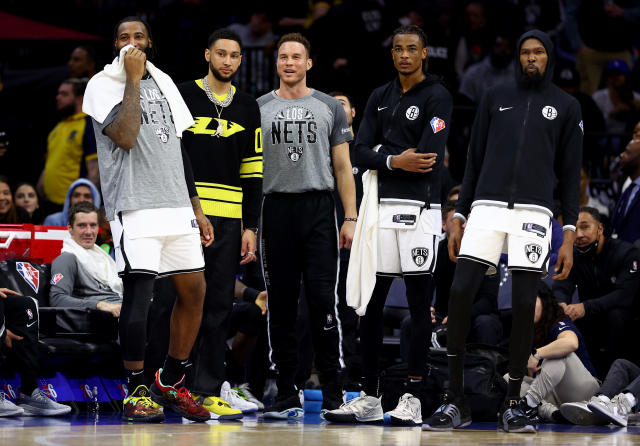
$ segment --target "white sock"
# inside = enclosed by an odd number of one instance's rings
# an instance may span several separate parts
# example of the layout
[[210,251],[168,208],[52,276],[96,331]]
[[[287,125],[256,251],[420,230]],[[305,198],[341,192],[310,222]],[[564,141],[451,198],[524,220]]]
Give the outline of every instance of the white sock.
[[534,408],[538,406],[539,404],[528,392],[525,396],[526,401],[528,406],[532,408]]

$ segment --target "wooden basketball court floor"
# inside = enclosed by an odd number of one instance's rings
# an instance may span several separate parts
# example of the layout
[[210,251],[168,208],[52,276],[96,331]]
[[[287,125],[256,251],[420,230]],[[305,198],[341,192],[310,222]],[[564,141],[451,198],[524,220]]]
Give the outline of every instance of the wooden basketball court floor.
[[420,428],[362,425],[358,426],[326,424],[315,414],[307,414],[303,422],[264,421],[254,416],[246,416],[242,421],[232,422],[209,421],[205,424],[186,422],[179,418],[170,418],[162,424],[145,425],[122,423],[117,414],[100,414],[98,418],[76,415],[63,418],[0,418],[0,445],[5,446],[41,445],[46,446],[153,446],[157,445],[200,446],[218,445],[225,446],[320,446],[341,445],[364,446],[390,445],[409,446],[413,445],[480,446],[517,445],[533,446],[538,445],[567,446],[606,445],[611,446],[640,445],[640,427],[617,428],[612,426],[594,427],[556,425],[541,425],[538,434],[508,434],[497,431],[495,423],[474,423],[470,427],[452,432],[423,432]]

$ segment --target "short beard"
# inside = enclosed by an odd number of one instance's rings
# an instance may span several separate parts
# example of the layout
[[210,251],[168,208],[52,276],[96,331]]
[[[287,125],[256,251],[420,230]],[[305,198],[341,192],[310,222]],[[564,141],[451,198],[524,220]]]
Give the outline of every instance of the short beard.
[[64,119],[75,114],[75,108],[74,104],[70,104],[56,111],[57,115],[62,119]]
[[215,78],[217,80],[224,83],[231,82],[231,81],[235,75],[235,72],[230,75],[231,76],[225,77],[213,66],[212,62],[209,62],[209,67],[212,74]]
[[544,78],[544,75],[540,73],[540,71],[535,72],[537,73],[532,74],[528,74],[524,68],[523,71],[524,77],[526,83],[531,86],[536,86],[541,84]]

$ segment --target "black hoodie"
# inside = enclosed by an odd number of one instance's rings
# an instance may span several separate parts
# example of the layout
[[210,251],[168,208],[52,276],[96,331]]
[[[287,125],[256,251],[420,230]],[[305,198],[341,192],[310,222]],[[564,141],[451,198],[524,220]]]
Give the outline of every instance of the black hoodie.
[[[438,76],[427,74],[424,80],[416,84],[403,94],[398,78],[373,91],[367,103],[356,141],[356,164],[359,168],[378,169],[378,195],[381,202],[388,201],[401,204],[440,205],[440,172],[444,155],[444,149],[448,137],[453,103],[451,96]],[[437,153],[438,157],[432,172],[424,173],[407,172],[400,169],[390,170],[387,163],[390,155],[398,155],[411,147],[422,153]],[[370,149],[381,144],[377,152]]]
[[[559,192],[564,228],[574,230],[577,219],[580,193],[579,189],[582,152],[583,128],[580,106],[578,101],[551,83],[555,62],[554,48],[547,34],[537,30],[532,30],[522,35],[518,43],[515,58],[515,82],[496,86],[486,91],[479,105],[472,130],[468,157],[461,191],[455,212],[467,217],[473,204],[481,204],[541,210],[551,215],[554,208],[553,193],[557,185]],[[547,67],[541,79],[532,82],[522,70],[519,57],[521,45],[527,38],[536,38],[542,42],[548,55]]]

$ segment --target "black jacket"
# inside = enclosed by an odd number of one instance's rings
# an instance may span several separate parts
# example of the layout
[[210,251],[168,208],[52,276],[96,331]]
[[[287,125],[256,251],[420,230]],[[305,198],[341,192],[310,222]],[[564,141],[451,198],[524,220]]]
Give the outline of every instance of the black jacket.
[[[444,156],[444,148],[448,138],[452,108],[452,98],[438,76],[427,74],[426,78],[403,94],[399,80],[397,79],[374,90],[368,101],[356,140],[356,164],[361,168],[378,170],[378,193],[380,201],[392,199],[396,202],[406,200],[408,204],[420,203],[440,204],[440,173]],[[419,153],[438,153],[437,161],[430,173],[417,173],[404,171],[400,169],[390,170],[387,166],[388,155],[398,155],[409,148],[416,148]],[[377,152],[370,149],[381,144]]]
[[[545,33],[535,30],[525,33],[520,39],[516,53],[516,78],[514,82],[491,88],[484,94],[478,108],[472,131],[468,156],[462,188],[455,212],[465,216],[469,214],[473,202],[486,199],[488,204],[536,209],[532,205],[545,208],[551,217],[554,206],[553,196],[554,190],[558,186],[564,224],[574,229],[577,219],[580,193],[579,189],[582,152],[583,127],[579,102],[551,83],[555,57],[551,41]],[[533,83],[523,74],[519,59],[520,48],[523,41],[531,37],[536,38],[544,44],[548,54],[548,63],[541,80]]]
[[553,292],[559,302],[571,303],[571,297],[577,285],[580,302],[584,303],[586,316],[598,315],[604,313],[613,308],[631,308],[640,288],[640,251],[632,245],[622,240],[607,238],[600,254],[586,255],[581,255],[574,249],[574,263],[568,278],[562,281],[554,281]]

